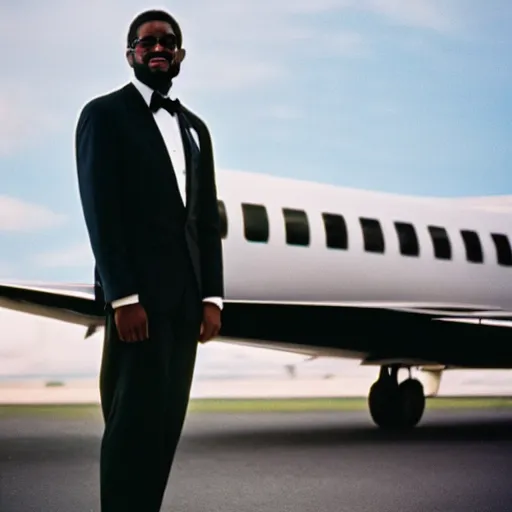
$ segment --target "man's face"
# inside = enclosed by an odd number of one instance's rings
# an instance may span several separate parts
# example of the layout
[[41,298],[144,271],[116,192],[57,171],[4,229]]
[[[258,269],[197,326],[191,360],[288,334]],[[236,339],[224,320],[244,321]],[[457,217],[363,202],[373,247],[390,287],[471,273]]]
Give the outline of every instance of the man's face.
[[136,76],[153,88],[158,90],[165,89],[166,83],[170,87],[171,81],[179,73],[181,61],[183,60],[185,54],[184,50],[178,48],[175,34],[170,24],[163,21],[151,21],[145,23],[139,27],[138,36],[132,51],[127,52],[127,57],[130,64],[134,69]]
[[168,23],[161,21],[151,21],[142,25],[139,29],[137,43],[134,49],[134,59],[137,64],[144,64],[154,71],[167,72],[177,49],[177,40],[172,28]]

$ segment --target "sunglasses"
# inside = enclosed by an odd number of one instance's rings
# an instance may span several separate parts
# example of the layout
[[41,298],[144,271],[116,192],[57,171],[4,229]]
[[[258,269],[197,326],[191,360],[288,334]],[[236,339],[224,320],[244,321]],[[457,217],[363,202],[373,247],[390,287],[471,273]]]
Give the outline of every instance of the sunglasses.
[[171,34],[166,34],[160,37],[154,36],[147,36],[140,38],[135,39],[132,43],[132,48],[139,46],[145,49],[150,49],[159,44],[163,47],[170,50],[175,50],[177,47],[177,39],[175,35]]

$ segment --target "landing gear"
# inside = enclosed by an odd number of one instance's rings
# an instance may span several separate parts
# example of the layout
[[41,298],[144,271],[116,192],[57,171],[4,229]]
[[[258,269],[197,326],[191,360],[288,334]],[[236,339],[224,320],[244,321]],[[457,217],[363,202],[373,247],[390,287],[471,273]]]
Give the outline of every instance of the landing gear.
[[387,367],[383,366],[380,371],[379,378],[370,389],[368,400],[370,413],[377,426],[384,429],[409,429],[415,427],[422,418],[425,407],[425,396],[423,386],[419,380],[410,377],[399,384],[398,379],[398,367]]

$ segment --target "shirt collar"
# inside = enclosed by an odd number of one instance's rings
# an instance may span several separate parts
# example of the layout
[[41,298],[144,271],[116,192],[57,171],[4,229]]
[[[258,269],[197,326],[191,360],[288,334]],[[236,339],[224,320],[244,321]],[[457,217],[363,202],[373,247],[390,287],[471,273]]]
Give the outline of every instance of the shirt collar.
[[134,77],[132,80],[133,85],[134,85],[141,95],[148,106],[149,107],[151,99],[153,92],[153,90],[145,84],[141,82],[141,81]]
[[[151,100],[152,95],[154,91],[148,86],[139,80],[135,77],[133,77],[132,82],[141,95],[148,106],[149,107]],[[170,97],[167,95],[163,96],[166,97]]]

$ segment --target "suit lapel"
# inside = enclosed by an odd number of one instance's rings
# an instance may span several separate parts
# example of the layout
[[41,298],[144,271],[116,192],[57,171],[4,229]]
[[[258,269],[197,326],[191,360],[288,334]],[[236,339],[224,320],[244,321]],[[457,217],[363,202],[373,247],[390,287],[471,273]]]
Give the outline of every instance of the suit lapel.
[[[126,115],[131,119],[136,118],[137,132],[132,138],[147,149],[149,155],[155,160],[155,164],[164,166],[170,169],[171,173],[176,181],[171,159],[162,136],[153,116],[146,103],[133,84],[126,85],[127,100],[125,104]],[[181,111],[177,114],[185,157],[186,179],[186,193],[187,199],[186,203],[187,217],[196,210],[198,178],[197,173],[199,168],[200,150],[191,132],[193,128],[185,112]]]
[[128,101],[125,104],[126,112],[129,117],[137,119],[137,133],[133,137],[147,148],[149,156],[155,159],[158,165],[164,165],[172,168],[172,163],[165,145],[165,142],[156,123],[152,114],[144,100],[133,84],[127,84],[127,91],[129,95]]
[[182,110],[178,114],[178,120],[184,148],[186,168],[186,182],[187,210],[188,214],[195,211],[197,198],[197,175],[199,162],[200,152],[199,148],[191,132],[192,127],[186,115]]

